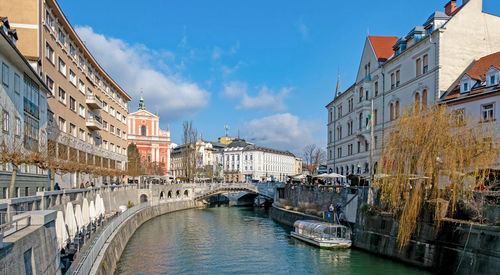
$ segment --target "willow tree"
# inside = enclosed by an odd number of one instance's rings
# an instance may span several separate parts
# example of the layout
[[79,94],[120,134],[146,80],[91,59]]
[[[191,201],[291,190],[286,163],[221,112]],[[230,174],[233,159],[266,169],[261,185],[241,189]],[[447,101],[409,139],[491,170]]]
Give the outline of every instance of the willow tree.
[[406,109],[385,138],[386,142],[381,160],[379,164],[376,185],[380,188],[381,202],[399,219],[398,236],[399,244],[401,249],[407,245],[416,229],[420,218],[424,211],[432,213],[432,221],[438,229],[444,206],[448,205],[451,215],[456,211],[458,201],[465,197],[471,199],[473,191],[479,186],[484,186],[489,168],[493,167],[498,155],[498,141],[495,127],[490,123],[479,123],[449,110],[444,106],[436,106],[429,107],[411,106]]

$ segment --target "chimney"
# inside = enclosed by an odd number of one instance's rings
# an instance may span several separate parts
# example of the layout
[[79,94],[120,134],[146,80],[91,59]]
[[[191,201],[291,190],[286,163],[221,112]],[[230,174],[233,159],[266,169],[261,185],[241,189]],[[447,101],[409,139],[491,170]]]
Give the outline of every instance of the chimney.
[[456,9],[457,8],[456,4],[456,0],[452,0],[448,2],[445,6],[445,12],[447,16],[448,14],[448,16],[452,14]]

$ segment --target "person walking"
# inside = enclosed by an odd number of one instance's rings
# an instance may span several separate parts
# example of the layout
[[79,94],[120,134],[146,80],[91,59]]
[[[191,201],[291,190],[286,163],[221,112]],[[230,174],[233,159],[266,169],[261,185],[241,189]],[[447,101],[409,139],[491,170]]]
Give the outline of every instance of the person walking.
[[54,190],[61,190],[60,186],[59,185],[57,181],[56,184],[54,186]]

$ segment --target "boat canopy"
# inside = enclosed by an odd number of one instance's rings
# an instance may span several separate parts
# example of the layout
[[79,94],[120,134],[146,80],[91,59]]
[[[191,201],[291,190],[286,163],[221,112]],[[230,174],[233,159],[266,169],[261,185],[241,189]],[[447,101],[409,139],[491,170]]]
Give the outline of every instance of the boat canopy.
[[324,240],[346,239],[350,240],[351,234],[351,229],[343,225],[311,220],[299,220],[294,223],[295,231],[297,233],[317,239]]

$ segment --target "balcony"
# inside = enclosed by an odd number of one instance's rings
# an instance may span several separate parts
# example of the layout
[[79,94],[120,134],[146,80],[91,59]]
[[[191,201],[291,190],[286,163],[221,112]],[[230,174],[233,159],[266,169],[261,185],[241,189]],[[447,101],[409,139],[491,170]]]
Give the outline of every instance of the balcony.
[[90,111],[88,117],[86,121],[86,126],[91,130],[102,130],[102,121],[101,117],[93,114],[91,114]]
[[98,99],[95,95],[87,95],[86,98],[86,104],[90,107],[88,108],[95,109],[102,109],[102,101]]

